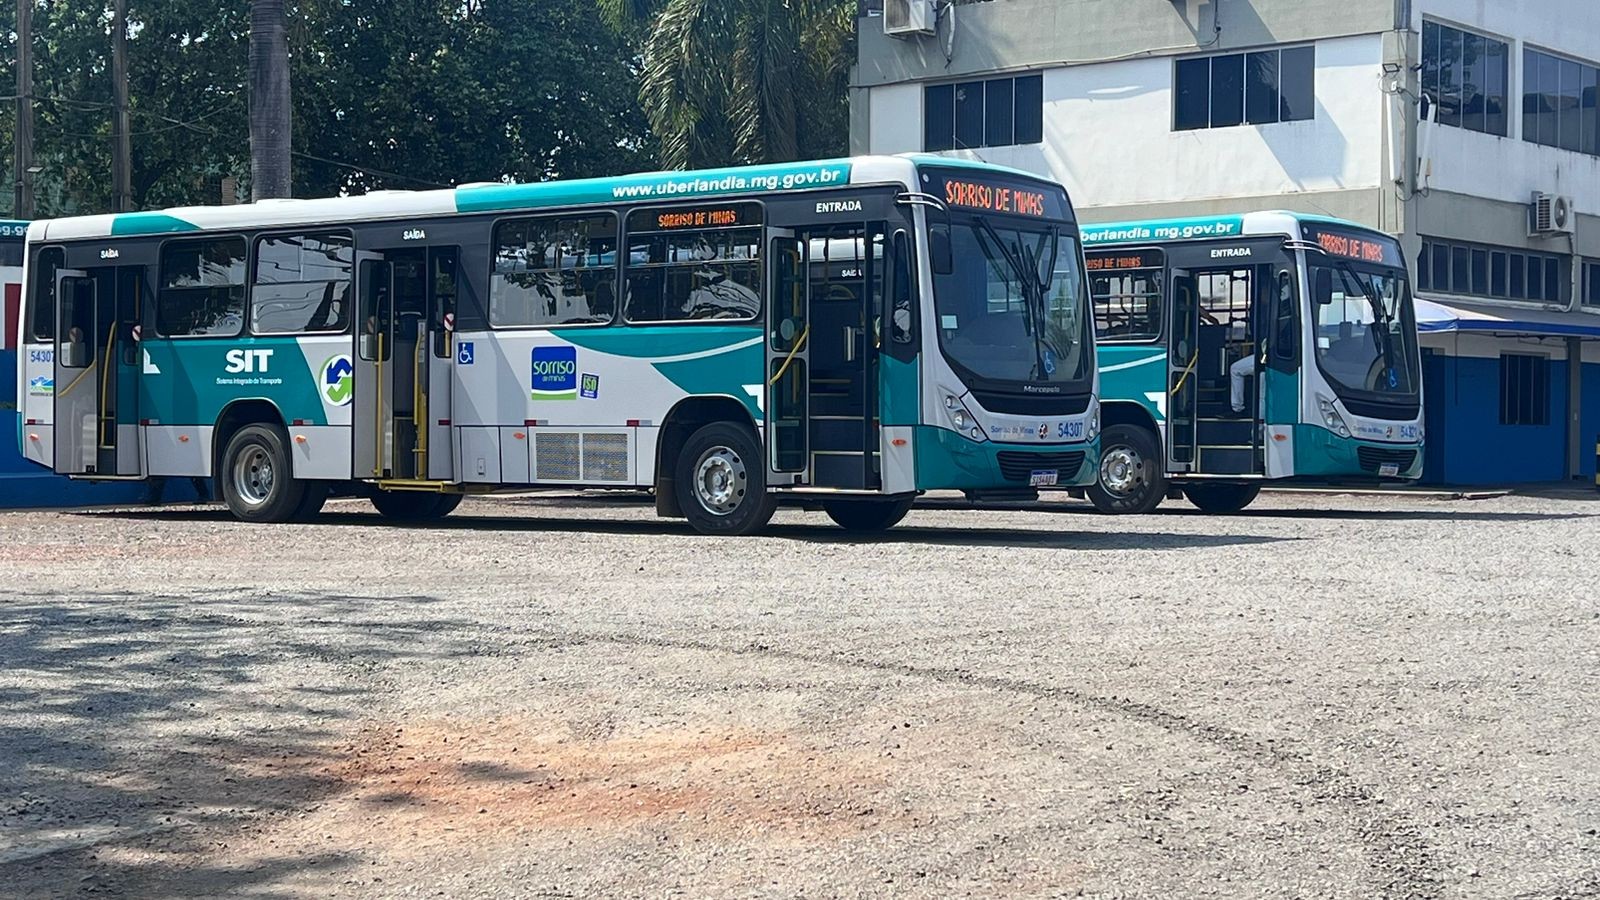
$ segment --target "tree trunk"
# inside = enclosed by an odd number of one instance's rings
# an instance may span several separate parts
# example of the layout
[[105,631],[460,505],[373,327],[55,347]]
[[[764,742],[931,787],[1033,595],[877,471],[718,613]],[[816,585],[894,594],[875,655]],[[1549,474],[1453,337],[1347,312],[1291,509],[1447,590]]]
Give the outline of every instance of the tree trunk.
[[290,81],[284,0],[252,0],[249,60],[252,199],[291,197],[291,152]]

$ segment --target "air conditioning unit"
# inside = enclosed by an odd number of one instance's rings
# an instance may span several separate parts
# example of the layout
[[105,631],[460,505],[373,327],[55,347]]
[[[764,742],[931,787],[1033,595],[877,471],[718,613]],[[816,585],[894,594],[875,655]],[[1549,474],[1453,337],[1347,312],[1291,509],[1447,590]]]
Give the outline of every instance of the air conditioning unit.
[[1572,197],[1538,192],[1534,194],[1529,213],[1529,231],[1531,236],[1546,236],[1575,233],[1575,212]]
[[883,30],[886,35],[898,37],[930,36],[937,33],[937,9],[935,0],[884,0]]

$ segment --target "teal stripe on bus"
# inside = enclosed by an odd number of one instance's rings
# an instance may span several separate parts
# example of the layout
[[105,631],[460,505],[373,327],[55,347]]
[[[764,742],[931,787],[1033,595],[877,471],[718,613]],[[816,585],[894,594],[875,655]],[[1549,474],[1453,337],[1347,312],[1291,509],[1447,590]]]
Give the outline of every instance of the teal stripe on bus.
[[456,190],[456,207],[462,213],[622,202],[665,201],[739,194],[808,190],[849,185],[852,168],[848,161],[835,160],[819,162],[766,165],[680,172],[662,172],[607,178],[527,184],[512,184],[463,187]]

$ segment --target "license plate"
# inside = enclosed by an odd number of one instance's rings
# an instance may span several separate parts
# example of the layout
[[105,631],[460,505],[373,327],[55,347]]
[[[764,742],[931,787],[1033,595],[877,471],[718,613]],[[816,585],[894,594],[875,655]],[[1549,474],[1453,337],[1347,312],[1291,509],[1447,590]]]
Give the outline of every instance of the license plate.
[[1397,477],[1400,470],[1398,464],[1392,463],[1380,464],[1379,471],[1380,477]]
[[1045,486],[1056,486],[1059,482],[1059,470],[1035,470],[1031,473],[1030,480],[1030,486],[1038,487]]

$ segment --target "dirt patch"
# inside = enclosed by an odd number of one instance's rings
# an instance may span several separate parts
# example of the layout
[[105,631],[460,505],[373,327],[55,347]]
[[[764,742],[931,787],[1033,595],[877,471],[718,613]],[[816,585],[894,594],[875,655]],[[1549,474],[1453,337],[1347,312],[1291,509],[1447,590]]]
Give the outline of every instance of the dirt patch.
[[[711,728],[665,728],[599,737],[578,736],[566,728],[513,719],[485,721],[443,720],[365,726],[354,738],[305,757],[273,760],[270,767],[281,775],[294,770],[311,782],[336,786],[317,806],[258,834],[274,854],[327,846],[430,850],[455,842],[552,836],[561,831],[597,832],[669,826],[680,836],[685,828],[710,836],[759,835],[766,840],[792,842],[832,839],[885,825],[885,812],[877,798],[887,778],[870,749],[820,750],[781,734]],[[246,768],[266,763],[239,761]]]

